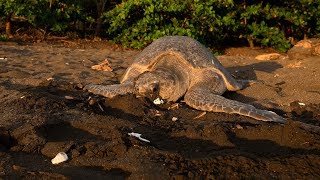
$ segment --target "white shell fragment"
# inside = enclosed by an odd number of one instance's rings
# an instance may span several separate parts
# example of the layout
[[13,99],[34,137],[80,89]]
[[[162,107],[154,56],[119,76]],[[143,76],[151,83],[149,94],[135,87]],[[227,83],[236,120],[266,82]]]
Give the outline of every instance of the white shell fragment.
[[68,157],[66,153],[64,152],[60,152],[55,156],[56,157],[51,160],[52,164],[59,164],[60,163],[68,160]]
[[129,136],[132,136],[137,138],[142,141],[150,143],[150,141],[146,139],[141,137],[141,134],[132,132],[133,133],[128,133]]
[[159,98],[156,99],[152,102],[157,105],[162,104],[165,102],[161,99]]
[[72,96],[65,96],[65,99],[71,100],[76,99]]
[[301,106],[305,106],[305,103],[299,102],[298,104]]
[[176,117],[172,117],[172,121],[174,122],[178,120],[178,118]]

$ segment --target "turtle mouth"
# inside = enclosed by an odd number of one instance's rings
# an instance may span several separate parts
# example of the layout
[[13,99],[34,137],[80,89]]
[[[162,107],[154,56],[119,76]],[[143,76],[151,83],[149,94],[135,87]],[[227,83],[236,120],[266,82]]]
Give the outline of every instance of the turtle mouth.
[[135,89],[137,95],[142,96],[151,97],[155,97],[159,96],[160,88],[158,83],[154,83],[147,85],[137,86]]

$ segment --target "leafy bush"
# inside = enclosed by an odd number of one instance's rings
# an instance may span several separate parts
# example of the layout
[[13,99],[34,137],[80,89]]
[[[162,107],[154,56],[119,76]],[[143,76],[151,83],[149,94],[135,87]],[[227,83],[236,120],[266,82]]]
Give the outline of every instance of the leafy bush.
[[[115,41],[120,43],[127,47],[142,48],[154,40],[165,35],[186,35],[207,43],[218,43],[224,38],[222,32],[223,18],[228,12],[227,10],[228,6],[233,6],[232,1],[210,0],[211,1],[189,0],[178,0],[174,1],[162,0],[128,0],[118,5],[113,9],[105,14],[105,22],[111,22],[107,32]],[[224,19],[224,21],[234,21],[231,19]]]
[[6,41],[8,38],[9,37],[5,34],[0,34],[0,41]]
[[175,1],[163,0],[129,0],[123,2],[110,11],[104,14],[105,21],[109,26],[107,32],[112,39],[126,47],[141,48],[158,38],[165,35],[187,35],[209,45],[216,45],[231,40],[245,38],[251,43],[251,47],[255,43],[264,46],[271,46],[285,52],[291,45],[289,42],[289,37],[293,37],[300,39],[306,34],[314,35],[319,34],[320,28],[320,22],[316,19],[320,17],[320,2],[316,0],[305,0],[283,1],[274,0],[270,1],[230,0],[212,0],[208,1],[192,0],[179,0]]
[[[288,39],[293,39],[298,40],[304,38],[318,36],[320,35],[320,0],[294,0],[290,1],[278,0],[261,0],[257,1],[249,0],[156,0],[128,0],[124,1],[116,0],[83,0],[79,1],[67,0],[0,0],[0,20],[6,21],[6,30],[11,28],[10,23],[13,16],[18,16],[28,20],[29,23],[46,34],[49,32],[59,35],[78,37],[78,32],[82,32],[83,37],[100,35],[100,29],[104,29],[105,36],[126,47],[141,48],[146,46],[154,40],[166,35],[184,35],[192,37],[209,46],[217,46],[244,40],[248,40],[251,47],[255,45],[262,46],[271,46],[283,51],[287,50],[291,45]],[[10,37],[10,30],[5,32]]]
[[48,0],[40,0],[38,4],[38,8],[35,9],[37,16],[29,21],[36,27],[40,28],[45,31],[53,32],[57,34],[64,35],[68,34],[68,31],[73,31],[78,28],[74,27],[82,23],[92,21],[92,16],[86,13],[85,8],[85,2],[89,1],[78,1],[80,2],[69,0],[53,1],[50,4]]
[[[0,0],[0,18],[3,17],[9,20],[13,16],[21,16],[28,20],[28,22],[36,28],[41,29],[44,33],[51,32],[62,35],[66,35],[68,31],[72,31],[85,30],[86,23],[90,25],[95,22],[95,20],[97,0],[84,0],[80,1],[66,0],[61,0],[57,1],[53,0]],[[107,0],[100,0],[103,1]]]
[[26,1],[20,0],[0,0],[0,16],[8,17],[12,15],[21,16],[26,16],[28,17],[32,15],[32,12],[33,8],[37,3],[37,1],[33,0],[24,0]]
[[241,23],[240,32],[244,32],[239,37],[246,37],[250,40],[253,40],[265,46],[272,46],[282,51],[287,50],[291,46],[288,40],[290,38],[303,39],[307,34],[314,35],[319,34],[320,24],[317,20],[320,16],[319,9],[320,11],[320,1],[314,0],[304,0],[284,1],[273,0],[271,1],[248,1],[249,3],[245,4],[245,0],[243,3],[239,3],[237,10],[240,14]]
[[289,41],[286,37],[284,31],[281,30],[281,25],[279,20],[277,18],[279,17],[273,12],[277,12],[274,7],[273,7],[268,3],[264,4],[262,2],[258,3],[252,4],[246,7],[243,4],[237,9],[240,14],[240,22],[239,31],[240,33],[239,38],[243,37],[247,38],[251,47],[254,46],[254,42],[262,45],[263,46],[271,46],[276,48],[281,51],[286,51],[291,46]]
[[7,36],[11,37],[12,36],[11,27],[11,19],[15,16],[22,16],[28,18],[26,19],[33,17],[31,16],[36,16],[33,14],[33,10],[37,3],[37,1],[33,0],[24,0],[26,1],[20,0],[0,0],[0,17],[4,17],[6,22],[6,32]]

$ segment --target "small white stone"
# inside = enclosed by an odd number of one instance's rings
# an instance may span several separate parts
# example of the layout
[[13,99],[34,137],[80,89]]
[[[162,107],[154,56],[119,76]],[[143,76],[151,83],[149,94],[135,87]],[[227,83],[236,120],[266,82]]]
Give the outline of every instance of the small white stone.
[[64,162],[68,160],[68,157],[66,153],[64,152],[60,152],[55,156],[56,157],[51,160],[52,164],[58,164]]
[[156,99],[152,102],[157,105],[162,104],[165,102],[161,99],[159,98]]
[[298,104],[301,106],[305,106],[305,103],[299,102]]
[[172,121],[174,122],[178,120],[178,118],[176,117],[172,117]]

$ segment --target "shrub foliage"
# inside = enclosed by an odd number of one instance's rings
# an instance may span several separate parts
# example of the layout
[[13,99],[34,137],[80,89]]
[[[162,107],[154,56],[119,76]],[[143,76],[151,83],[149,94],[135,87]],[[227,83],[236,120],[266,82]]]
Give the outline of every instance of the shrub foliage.
[[139,48],[144,47],[156,39],[165,35],[184,35],[192,37],[210,46],[224,45],[228,42],[233,42],[247,40],[250,45],[271,46],[283,51],[287,50],[291,45],[289,40],[295,39],[296,40],[309,37],[319,36],[320,28],[320,0],[294,0],[290,1],[278,0],[209,0],[205,1],[199,0],[128,0],[124,1],[116,0],[82,0],[78,1],[64,0],[0,0],[0,17],[2,21],[7,23],[11,21],[14,16],[22,16],[35,28],[40,29],[45,33],[50,32],[65,35],[70,32],[79,32],[84,36],[102,36],[121,44],[126,47]]

